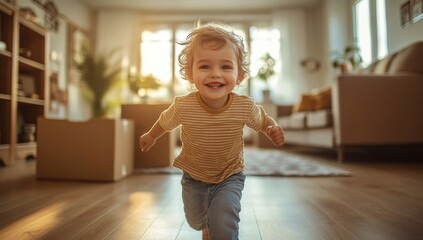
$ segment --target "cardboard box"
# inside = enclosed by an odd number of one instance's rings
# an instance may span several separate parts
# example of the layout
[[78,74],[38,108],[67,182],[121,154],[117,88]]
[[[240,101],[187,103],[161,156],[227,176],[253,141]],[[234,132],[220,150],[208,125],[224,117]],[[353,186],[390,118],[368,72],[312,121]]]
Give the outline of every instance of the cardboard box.
[[155,145],[147,152],[140,152],[138,141],[140,136],[148,131],[158,119],[162,111],[166,110],[170,105],[170,103],[151,103],[147,104],[126,104],[122,105],[121,114],[122,118],[132,119],[135,124],[135,137],[134,146],[135,168],[141,168],[162,167],[171,166],[174,160],[175,155],[174,154],[176,143],[176,135],[174,131],[167,133],[157,140]]
[[38,178],[47,179],[97,180],[100,181],[115,181],[132,174],[134,164],[133,160],[134,124],[132,120],[124,119],[94,119],[84,122],[72,122],[67,120],[63,120],[39,118],[37,130],[37,157],[36,170]]

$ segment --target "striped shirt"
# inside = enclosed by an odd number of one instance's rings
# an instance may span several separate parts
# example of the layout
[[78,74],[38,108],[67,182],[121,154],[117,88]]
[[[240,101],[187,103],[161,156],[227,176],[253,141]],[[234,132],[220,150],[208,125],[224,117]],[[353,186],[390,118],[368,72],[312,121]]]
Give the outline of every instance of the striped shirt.
[[182,97],[176,97],[172,105],[159,116],[159,123],[164,130],[169,131],[181,125],[181,132],[182,150],[179,156],[174,160],[174,166],[181,169],[197,180],[211,184],[219,183],[231,176],[244,170],[243,147],[244,147],[243,134],[243,129],[245,125],[259,132],[266,122],[266,114],[263,108],[255,103],[252,98],[231,93],[228,103],[222,109],[213,109],[208,107],[202,100],[198,92],[194,92]]

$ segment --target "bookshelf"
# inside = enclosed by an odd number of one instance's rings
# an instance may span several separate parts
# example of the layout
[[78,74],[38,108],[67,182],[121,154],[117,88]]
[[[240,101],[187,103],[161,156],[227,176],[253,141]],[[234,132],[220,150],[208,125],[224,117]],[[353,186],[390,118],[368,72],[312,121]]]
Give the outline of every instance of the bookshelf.
[[5,2],[0,2],[0,22],[1,28],[0,41],[0,109],[1,113],[0,122],[0,164],[5,165],[11,164],[17,160],[32,158],[36,156],[36,128],[37,118],[47,114],[49,97],[48,90],[49,85],[47,75],[47,32],[44,28],[20,15],[17,7]]

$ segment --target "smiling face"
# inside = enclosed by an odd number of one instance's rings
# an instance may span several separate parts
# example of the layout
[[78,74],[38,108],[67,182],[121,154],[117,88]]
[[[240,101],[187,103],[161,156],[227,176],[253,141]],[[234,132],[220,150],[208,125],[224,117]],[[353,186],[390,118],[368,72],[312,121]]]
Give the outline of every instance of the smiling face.
[[233,48],[227,43],[218,48],[214,47],[215,43],[210,42],[198,47],[194,54],[191,79],[190,77],[189,81],[194,84],[205,104],[212,108],[221,108],[228,102],[229,95],[239,82],[237,57]]

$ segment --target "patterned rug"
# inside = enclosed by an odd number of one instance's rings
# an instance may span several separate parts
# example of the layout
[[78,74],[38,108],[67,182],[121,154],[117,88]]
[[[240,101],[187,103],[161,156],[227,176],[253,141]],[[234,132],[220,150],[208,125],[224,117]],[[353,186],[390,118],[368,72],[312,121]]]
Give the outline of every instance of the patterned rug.
[[[292,177],[296,176],[301,177],[336,176],[352,176],[350,172],[340,168],[327,165],[315,160],[307,159],[298,155],[284,151],[267,149],[250,148],[246,147],[244,151],[245,167],[244,173],[247,175],[258,176],[283,176]],[[170,167],[148,168],[135,170],[135,173],[146,174],[155,174],[159,173],[166,174],[180,174],[183,172],[179,169],[171,166]]]

